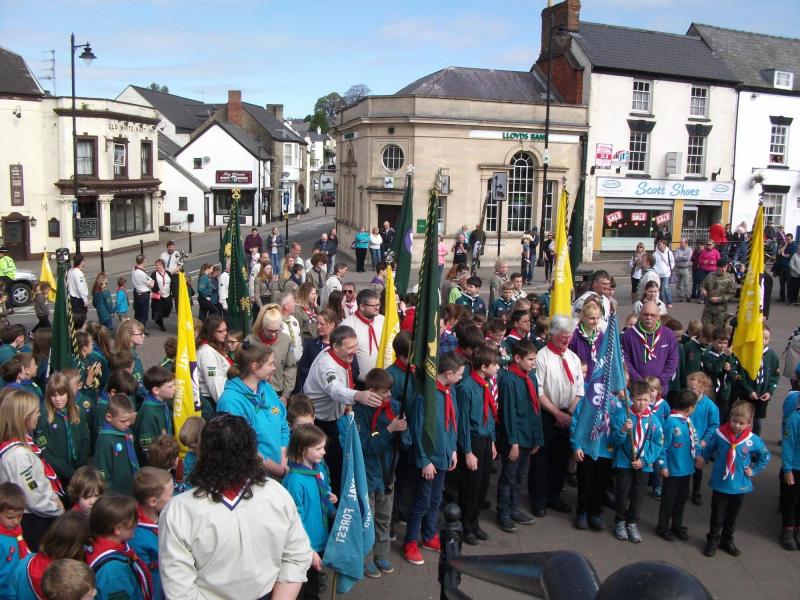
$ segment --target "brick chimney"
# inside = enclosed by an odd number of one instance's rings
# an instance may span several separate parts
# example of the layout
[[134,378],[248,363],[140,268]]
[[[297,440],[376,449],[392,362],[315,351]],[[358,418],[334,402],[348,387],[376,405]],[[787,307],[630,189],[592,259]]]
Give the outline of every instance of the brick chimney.
[[241,90],[229,90],[228,95],[227,110],[228,122],[240,126],[242,125],[242,118],[243,112],[241,94]]
[[284,108],[283,104],[266,104],[266,110],[272,114],[279,122],[284,123]]
[[[548,0],[548,6],[541,13],[541,46],[540,44],[541,55],[545,55],[547,51],[550,18],[551,14],[553,18],[553,26],[554,30],[561,24],[571,33],[579,32],[579,23],[581,3],[580,0],[566,0],[555,5],[551,5],[550,1]],[[553,47],[553,56],[561,53],[563,49]]]

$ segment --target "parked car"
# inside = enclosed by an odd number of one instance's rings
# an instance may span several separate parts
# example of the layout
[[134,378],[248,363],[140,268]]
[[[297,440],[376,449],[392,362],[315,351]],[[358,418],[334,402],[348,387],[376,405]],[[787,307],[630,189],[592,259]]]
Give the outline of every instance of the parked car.
[[17,269],[16,276],[11,285],[10,296],[12,303],[15,307],[22,307],[32,302],[34,295],[34,290],[38,282],[38,277],[35,273],[30,271]]

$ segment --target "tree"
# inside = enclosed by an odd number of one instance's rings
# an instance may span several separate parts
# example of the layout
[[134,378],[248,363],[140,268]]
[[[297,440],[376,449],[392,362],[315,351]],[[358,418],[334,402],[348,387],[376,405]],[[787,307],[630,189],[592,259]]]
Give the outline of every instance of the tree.
[[169,93],[169,89],[168,86],[164,85],[160,85],[154,82],[152,82],[148,87],[148,89],[159,92],[164,93]]
[[328,125],[334,122],[336,114],[341,108],[343,104],[343,98],[336,92],[332,92],[325,96],[319,98],[315,104],[314,109],[314,114],[321,113],[323,114]]
[[363,98],[370,94],[371,90],[366,84],[354,84],[345,93],[343,97],[344,105],[347,106],[354,104]]

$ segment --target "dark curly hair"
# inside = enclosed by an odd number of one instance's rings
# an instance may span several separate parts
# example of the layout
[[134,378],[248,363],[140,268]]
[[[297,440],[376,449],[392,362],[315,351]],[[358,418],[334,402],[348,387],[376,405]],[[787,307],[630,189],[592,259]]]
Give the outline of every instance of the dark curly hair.
[[267,479],[266,467],[258,453],[255,432],[243,417],[222,413],[211,418],[202,431],[198,461],[191,475],[192,483],[195,487],[194,496],[200,498],[210,496],[214,502],[221,502],[223,490],[246,485],[243,498],[248,499],[252,497],[252,485],[263,485]]

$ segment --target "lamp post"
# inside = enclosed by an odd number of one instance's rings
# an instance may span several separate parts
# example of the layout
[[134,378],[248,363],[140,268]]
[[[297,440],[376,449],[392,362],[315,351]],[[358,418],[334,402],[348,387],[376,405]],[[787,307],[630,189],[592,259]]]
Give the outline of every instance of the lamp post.
[[[560,46],[568,39],[569,33],[563,25],[554,28],[553,13],[550,11],[549,18],[548,31],[546,93],[545,133],[544,140],[542,192],[542,210],[540,222],[540,235],[545,236],[545,207],[547,195],[547,183],[548,169],[550,157],[549,152],[551,89],[552,53],[554,37]],[[544,244],[540,244],[542,251]]]
[[73,168],[73,191],[74,197],[72,211],[72,216],[73,234],[75,242],[75,250],[76,254],[80,254],[80,238],[77,226],[77,222],[79,217],[78,210],[78,170],[77,147],[76,116],[75,64],[75,53],[78,48],[84,48],[80,56],[88,67],[96,57],[93,53],[89,42],[75,45],[75,36],[73,32],[70,37],[71,57],[71,76],[72,126]]
[[262,197],[263,193],[262,174],[262,159],[261,155],[262,151],[262,141],[260,137],[257,138],[258,169],[258,173],[256,198],[257,214],[258,214],[257,221],[257,226],[262,227],[263,198]]

